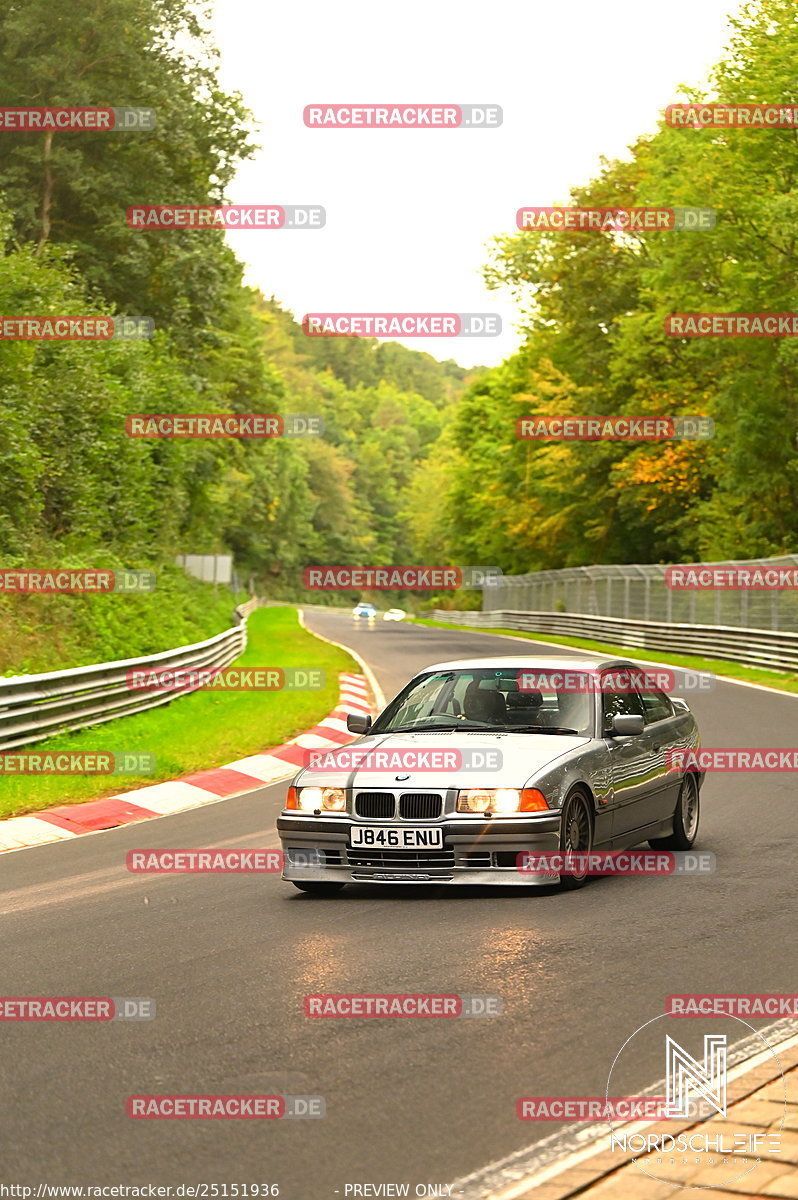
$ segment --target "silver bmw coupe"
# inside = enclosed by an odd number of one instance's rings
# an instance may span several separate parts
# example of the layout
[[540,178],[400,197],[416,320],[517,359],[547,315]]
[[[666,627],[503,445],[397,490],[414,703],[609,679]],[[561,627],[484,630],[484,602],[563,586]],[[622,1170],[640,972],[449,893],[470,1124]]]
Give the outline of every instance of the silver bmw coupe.
[[656,850],[689,850],[696,840],[702,773],[679,766],[701,745],[696,720],[684,700],[659,690],[652,675],[631,661],[542,657],[477,658],[436,664],[417,674],[376,718],[350,713],[347,728],[360,738],[333,751],[307,751],[307,764],[292,781],[278,827],[284,854],[283,878],[307,893],[330,894],[347,884],[465,884],[582,887],[591,871],[522,870],[521,859],[533,852],[587,853],[620,850],[647,842]]

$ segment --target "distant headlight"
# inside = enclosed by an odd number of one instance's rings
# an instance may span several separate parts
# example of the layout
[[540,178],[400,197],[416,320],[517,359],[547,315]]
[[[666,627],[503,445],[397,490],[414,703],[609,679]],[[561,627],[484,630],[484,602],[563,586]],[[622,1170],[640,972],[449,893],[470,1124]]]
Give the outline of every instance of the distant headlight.
[[518,812],[543,811],[549,807],[543,794],[536,789],[528,788],[522,790],[506,788],[502,789],[478,789],[460,790],[455,811],[461,812],[503,814]]
[[346,807],[346,795],[344,789],[334,788],[305,787],[298,789],[298,802],[299,808],[305,811],[323,810],[330,811],[344,811]]

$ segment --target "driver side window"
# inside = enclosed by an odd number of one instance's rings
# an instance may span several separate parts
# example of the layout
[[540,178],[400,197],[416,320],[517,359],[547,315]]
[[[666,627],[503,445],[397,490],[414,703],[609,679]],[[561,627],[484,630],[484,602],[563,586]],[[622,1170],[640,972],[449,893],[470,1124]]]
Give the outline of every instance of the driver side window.
[[602,727],[605,732],[611,728],[612,718],[616,715],[623,714],[645,716],[642,700],[638,692],[633,690],[625,691],[606,691],[602,690],[603,721]]

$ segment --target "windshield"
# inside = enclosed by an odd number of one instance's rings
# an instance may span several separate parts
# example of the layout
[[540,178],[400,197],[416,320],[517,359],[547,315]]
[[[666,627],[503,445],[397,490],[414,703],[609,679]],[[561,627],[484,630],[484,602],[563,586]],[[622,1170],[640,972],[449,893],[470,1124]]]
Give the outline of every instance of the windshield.
[[590,737],[593,722],[591,688],[578,689],[570,681],[566,691],[561,678],[536,669],[532,678],[527,671],[513,667],[502,667],[432,672],[413,681],[391,702],[372,728],[372,733],[461,730],[486,730],[516,733],[567,732]]

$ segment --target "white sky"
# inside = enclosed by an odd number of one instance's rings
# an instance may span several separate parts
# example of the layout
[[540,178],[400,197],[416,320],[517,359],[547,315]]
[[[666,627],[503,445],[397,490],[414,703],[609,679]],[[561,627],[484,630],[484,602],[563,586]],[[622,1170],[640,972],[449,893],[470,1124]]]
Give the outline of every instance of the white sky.
[[[505,332],[498,338],[402,339],[406,345],[468,365],[499,362],[518,345],[517,314],[508,295],[487,291],[480,276],[491,237],[513,231],[518,207],[567,203],[569,188],[594,176],[601,155],[618,158],[641,133],[654,131],[660,110],[675,100],[678,83],[700,84],[728,41],[727,14],[738,9],[734,0],[670,0],[665,6],[648,0],[485,0],[407,0],[389,5],[379,0],[289,0],[281,5],[260,0],[215,0],[214,34],[221,53],[224,87],[239,90],[259,123],[260,153],[240,170],[230,195],[233,203],[322,204],[327,212],[324,230],[252,230],[227,235],[236,253],[247,265],[247,281],[274,296],[300,319],[305,312],[499,312]],[[305,104],[316,103],[498,103],[505,120],[500,129],[307,129],[302,122]]]

